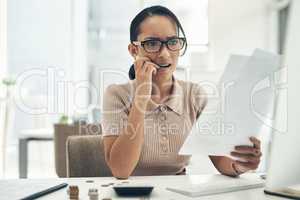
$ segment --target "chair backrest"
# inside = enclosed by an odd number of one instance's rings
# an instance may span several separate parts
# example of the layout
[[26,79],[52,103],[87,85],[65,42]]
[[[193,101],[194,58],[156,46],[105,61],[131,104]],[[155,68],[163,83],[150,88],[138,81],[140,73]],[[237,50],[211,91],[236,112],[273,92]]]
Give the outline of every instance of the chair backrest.
[[66,149],[67,177],[106,177],[113,176],[109,168],[106,163],[103,145],[102,136],[100,135],[95,135],[91,136],[72,136],[68,137],[66,144]]
[[66,162],[66,143],[67,139],[69,136],[80,135],[99,135],[102,133],[101,124],[55,124],[54,127],[54,142],[55,162],[55,166],[56,172],[59,177],[67,177]]

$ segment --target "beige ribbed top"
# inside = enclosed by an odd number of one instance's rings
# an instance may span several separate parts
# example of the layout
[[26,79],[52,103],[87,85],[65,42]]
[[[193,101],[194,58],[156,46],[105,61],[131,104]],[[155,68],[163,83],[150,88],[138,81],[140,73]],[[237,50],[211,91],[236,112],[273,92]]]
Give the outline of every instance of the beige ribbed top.
[[[191,130],[192,126],[205,106],[207,101],[203,89],[197,84],[180,80],[174,79],[172,93],[167,101],[162,104],[157,104],[152,101],[148,105],[144,123],[144,142],[141,154],[140,159],[132,175],[173,175],[182,171],[189,162],[190,156],[177,155],[180,149]],[[132,100],[135,93],[136,85],[136,81],[131,81],[125,84],[116,84],[110,85],[106,90],[103,105],[103,119],[102,123],[104,136],[117,136],[121,133],[123,128],[127,126],[127,122],[130,111]]]

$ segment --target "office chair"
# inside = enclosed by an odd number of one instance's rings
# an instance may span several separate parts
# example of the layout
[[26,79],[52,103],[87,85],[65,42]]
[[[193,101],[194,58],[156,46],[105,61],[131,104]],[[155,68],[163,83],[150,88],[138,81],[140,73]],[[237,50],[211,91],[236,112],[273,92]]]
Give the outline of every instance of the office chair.
[[66,163],[67,177],[108,177],[113,176],[109,168],[106,163],[105,158],[102,136],[100,135],[87,135],[85,136],[69,136],[66,143]]

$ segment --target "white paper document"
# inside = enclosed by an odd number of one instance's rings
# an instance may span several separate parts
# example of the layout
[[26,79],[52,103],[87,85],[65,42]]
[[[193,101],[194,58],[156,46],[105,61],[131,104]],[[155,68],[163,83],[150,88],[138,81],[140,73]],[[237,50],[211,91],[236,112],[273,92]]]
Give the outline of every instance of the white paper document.
[[261,129],[267,127],[271,128],[274,118],[274,111],[276,78],[280,69],[280,56],[258,49],[250,56],[232,55],[216,88],[218,88],[213,95],[208,92],[208,101],[207,105],[194,125],[190,134],[183,145],[179,153],[185,155],[199,154],[208,155],[229,155],[236,145],[252,145],[249,140],[249,136],[257,136],[261,134]]

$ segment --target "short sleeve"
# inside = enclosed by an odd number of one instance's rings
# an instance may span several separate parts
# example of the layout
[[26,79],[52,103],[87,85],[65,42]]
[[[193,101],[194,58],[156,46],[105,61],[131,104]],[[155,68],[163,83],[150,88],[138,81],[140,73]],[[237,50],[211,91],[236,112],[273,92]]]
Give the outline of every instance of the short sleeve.
[[207,95],[205,91],[200,85],[196,84],[195,83],[192,90],[194,105],[196,110],[197,116],[196,115],[197,119],[198,119],[205,107],[207,103]]
[[128,105],[128,100],[126,100],[127,95],[126,94],[119,85],[109,85],[104,94],[103,100],[102,119],[103,136],[109,136],[113,135],[114,136],[120,135],[124,128],[126,128],[128,120],[129,110],[130,105]]

